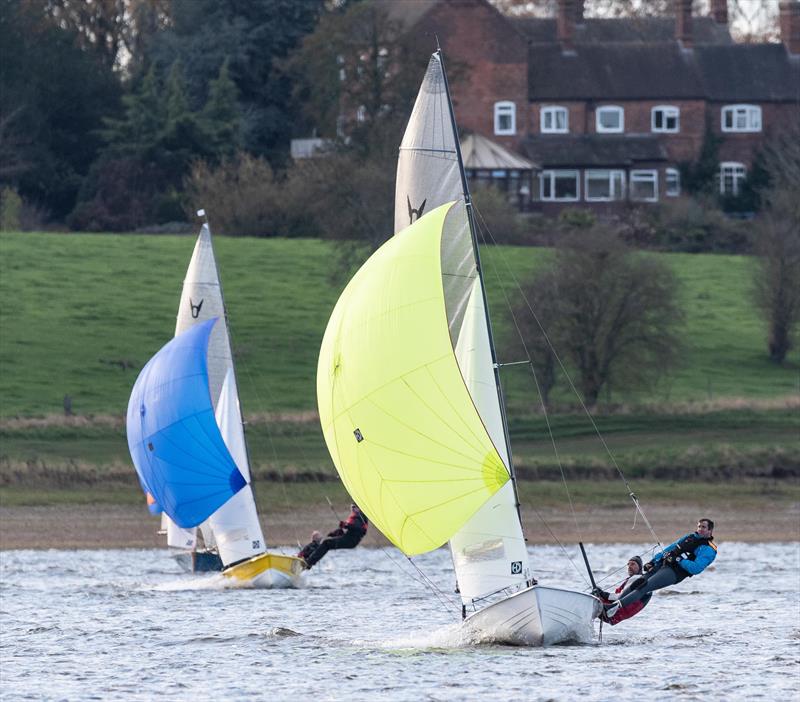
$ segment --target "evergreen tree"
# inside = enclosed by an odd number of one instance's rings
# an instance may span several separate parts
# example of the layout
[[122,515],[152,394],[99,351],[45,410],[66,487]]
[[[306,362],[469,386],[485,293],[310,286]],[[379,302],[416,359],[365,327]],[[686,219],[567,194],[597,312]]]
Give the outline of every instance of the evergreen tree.
[[238,107],[238,92],[235,84],[230,76],[228,59],[220,67],[219,75],[209,84],[208,99],[200,115],[208,143],[207,148],[217,160],[234,154],[241,147],[240,126],[241,122]]

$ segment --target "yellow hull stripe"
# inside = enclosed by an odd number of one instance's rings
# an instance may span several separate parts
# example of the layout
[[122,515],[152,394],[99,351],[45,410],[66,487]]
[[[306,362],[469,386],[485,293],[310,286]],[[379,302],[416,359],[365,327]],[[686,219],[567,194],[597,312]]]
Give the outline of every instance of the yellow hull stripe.
[[266,553],[254,557],[248,560],[225,569],[221,573],[227,577],[239,580],[250,580],[269,570],[275,570],[291,578],[299,576],[304,568],[302,560],[296,557],[272,553]]

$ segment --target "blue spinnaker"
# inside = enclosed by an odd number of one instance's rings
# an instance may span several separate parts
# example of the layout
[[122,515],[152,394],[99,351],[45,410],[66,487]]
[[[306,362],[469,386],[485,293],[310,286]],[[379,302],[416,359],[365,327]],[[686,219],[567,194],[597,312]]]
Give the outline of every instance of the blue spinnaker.
[[247,484],[226,446],[216,421],[209,389],[207,362],[208,341],[217,317],[195,326],[174,338],[155,354],[141,372],[132,390],[127,413],[127,432],[129,449],[143,488],[178,526],[186,528],[200,524]]

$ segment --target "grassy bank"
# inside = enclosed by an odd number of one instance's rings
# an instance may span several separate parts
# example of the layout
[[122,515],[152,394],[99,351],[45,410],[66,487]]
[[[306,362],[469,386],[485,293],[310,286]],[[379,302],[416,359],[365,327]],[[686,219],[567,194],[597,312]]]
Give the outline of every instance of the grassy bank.
[[[733,409],[671,414],[625,413],[594,415],[593,420],[604,438],[601,442],[587,417],[557,414],[550,417],[551,441],[543,416],[515,420],[510,428],[518,475],[525,482],[559,481],[563,473],[567,481],[619,482],[618,466],[635,486],[638,481],[669,480],[706,481],[714,485],[723,480],[780,480],[796,483],[800,473],[800,403],[756,410]],[[0,420],[0,486],[28,499],[39,491],[65,492],[52,500],[63,500],[67,492],[82,500],[94,498],[129,503],[142,499],[128,453],[122,417],[86,418],[53,418],[49,420]],[[339,485],[315,416],[310,414],[290,417],[284,415],[255,417],[248,423],[247,434],[253,472],[259,485],[275,484]],[[553,451],[553,441],[559,449],[557,458]]]
[[[0,245],[0,417],[44,415],[62,412],[64,395],[71,396],[73,411],[80,415],[124,412],[131,386],[145,361],[172,336],[180,289],[195,238],[188,236],[1,234]],[[245,413],[314,409],[316,360],[323,331],[342,284],[331,282],[335,243],[314,240],[216,239],[216,247],[231,323]],[[735,256],[662,254],[681,279],[687,349],[683,364],[669,381],[648,393],[614,394],[611,402],[632,402],[638,405],[706,401],[722,397],[765,398],[798,394],[798,351],[780,368],[766,360],[764,326],[749,300],[751,259]],[[514,279],[523,280],[549,253],[542,249],[499,247],[485,254],[486,281],[503,361],[522,359],[522,349],[514,341],[504,295],[515,297]],[[517,366],[503,371],[510,413],[528,415],[537,404],[529,374]],[[575,399],[556,392],[556,398],[573,403]]]

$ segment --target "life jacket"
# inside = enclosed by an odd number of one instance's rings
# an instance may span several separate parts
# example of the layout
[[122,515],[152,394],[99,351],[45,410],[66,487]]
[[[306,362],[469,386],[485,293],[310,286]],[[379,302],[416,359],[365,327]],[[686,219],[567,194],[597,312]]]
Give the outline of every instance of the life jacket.
[[362,512],[351,512],[343,527],[348,532],[353,530],[361,533],[362,536],[366,534],[368,525],[368,518]]
[[663,556],[672,555],[675,557],[675,565],[673,569],[678,577],[678,582],[693,575],[678,565],[678,560],[690,560],[694,561],[696,558],[696,551],[700,546],[705,545],[709,546],[716,552],[717,548],[713,542],[713,538],[708,538],[700,537],[693,533],[683,538],[667,553]]

